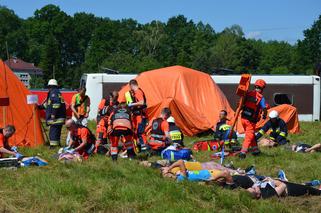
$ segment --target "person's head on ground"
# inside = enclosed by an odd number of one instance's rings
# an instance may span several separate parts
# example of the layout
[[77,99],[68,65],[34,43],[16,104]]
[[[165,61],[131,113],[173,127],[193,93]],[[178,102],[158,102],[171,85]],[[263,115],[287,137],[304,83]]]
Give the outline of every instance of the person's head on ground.
[[255,90],[260,93],[262,93],[264,89],[266,86],[266,82],[262,79],[258,79],[257,81],[256,79],[255,86]]
[[14,134],[16,130],[14,126],[12,125],[6,125],[3,130],[3,134],[5,138],[9,138]]
[[139,86],[138,87],[138,82],[134,79],[133,79],[129,81],[129,85],[131,90],[135,91],[138,90]]
[[58,83],[56,79],[50,79],[48,82],[47,87],[48,85],[49,90],[54,89],[52,88],[57,88],[58,87]]
[[79,93],[81,97],[85,97],[86,95],[86,88],[85,87],[81,87],[79,90]]
[[247,190],[253,198],[258,199],[261,197],[261,191],[259,186],[256,186],[252,187],[247,189]]
[[174,123],[175,125],[175,120],[173,116],[170,116],[167,120],[168,123]]
[[269,117],[272,123],[273,121],[273,123],[276,122],[279,117],[279,113],[275,110],[271,110],[273,111],[269,112]]
[[65,125],[67,129],[67,130],[72,131],[76,130],[77,128],[77,126],[74,120],[72,119],[68,119],[65,123]]
[[171,116],[171,112],[169,108],[166,107],[162,109],[161,113],[161,117],[165,120],[166,120]]
[[227,120],[227,111],[225,110],[221,110],[219,116],[220,120],[222,121]]

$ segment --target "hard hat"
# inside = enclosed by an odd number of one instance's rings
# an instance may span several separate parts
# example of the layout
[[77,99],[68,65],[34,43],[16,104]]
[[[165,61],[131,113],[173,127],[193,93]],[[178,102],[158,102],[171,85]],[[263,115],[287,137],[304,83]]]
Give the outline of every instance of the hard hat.
[[53,79],[50,79],[48,83],[48,86],[58,86],[57,80]]
[[264,80],[260,79],[258,79],[257,81],[256,79],[255,86],[261,87],[262,89],[265,88],[266,84],[266,82]]
[[269,114],[269,118],[274,119],[272,118],[276,118],[280,115],[279,114],[276,110],[272,110]]
[[175,123],[175,121],[174,117],[170,116],[167,120],[167,122],[171,123]]

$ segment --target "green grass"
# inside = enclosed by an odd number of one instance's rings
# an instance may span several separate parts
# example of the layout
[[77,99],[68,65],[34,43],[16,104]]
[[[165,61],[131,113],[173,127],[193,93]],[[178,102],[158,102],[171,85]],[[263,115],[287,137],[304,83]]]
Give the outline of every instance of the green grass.
[[[64,165],[51,158],[55,152],[44,146],[33,149],[23,149],[23,152],[29,155],[39,155],[49,161],[49,166],[39,168],[35,167],[27,168],[21,168],[16,171],[0,170],[0,182],[1,186],[0,193],[0,211],[5,212],[319,212],[320,207],[320,197],[311,197],[259,200],[253,200],[242,190],[229,191],[216,186],[211,186],[185,182],[180,183],[160,177],[159,171],[139,166],[136,161],[132,161],[120,159],[116,164],[109,159],[102,156],[96,156],[80,164]],[[296,182],[301,182],[320,177],[321,172],[320,161],[320,153],[308,154],[301,154],[289,152],[283,148],[276,148],[272,149],[264,149],[261,157],[249,157],[242,161],[236,158],[230,158],[226,161],[233,161],[235,166],[244,168],[250,165],[255,165],[259,174],[275,176],[280,167],[285,170],[289,179]],[[298,135],[290,135],[292,143],[300,141],[312,144],[320,142],[321,131],[320,133],[321,122],[302,123],[302,133]],[[195,153],[196,158],[201,161],[210,160],[210,152]],[[196,138],[187,138],[186,144],[191,145]]]

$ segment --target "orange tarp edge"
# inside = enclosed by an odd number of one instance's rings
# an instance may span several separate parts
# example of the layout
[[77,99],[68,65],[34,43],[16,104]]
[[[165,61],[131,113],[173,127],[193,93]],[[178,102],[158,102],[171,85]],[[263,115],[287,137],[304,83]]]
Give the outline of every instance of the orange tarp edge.
[[4,107],[0,107],[0,127],[3,128],[5,124],[13,124],[16,128],[16,132],[9,141],[10,145],[23,146],[32,146],[39,145],[44,143],[43,135],[41,130],[41,126],[39,118],[38,111],[33,117],[33,110],[36,105],[27,105],[27,95],[31,94],[30,92],[2,60],[0,60],[0,97],[9,97],[10,106]]

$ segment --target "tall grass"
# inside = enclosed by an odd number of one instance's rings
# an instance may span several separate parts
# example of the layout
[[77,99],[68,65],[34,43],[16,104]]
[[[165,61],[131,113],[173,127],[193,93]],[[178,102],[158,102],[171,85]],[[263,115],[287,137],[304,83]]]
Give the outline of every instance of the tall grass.
[[[320,197],[309,197],[261,200],[254,200],[241,190],[230,191],[219,187],[186,182],[180,183],[160,177],[159,171],[139,166],[136,161],[132,161],[121,159],[116,163],[103,156],[95,156],[80,164],[66,165],[61,164],[51,157],[55,153],[45,146],[41,146],[34,149],[23,149],[22,151],[29,155],[39,155],[49,161],[49,166],[40,168],[35,167],[21,168],[16,171],[0,170],[0,182],[1,186],[0,193],[0,211],[7,212],[318,212],[320,207]],[[299,182],[321,177],[320,153],[308,154],[293,153],[281,147],[272,149],[264,149],[262,156],[256,157],[250,156],[241,162],[238,158],[227,158],[227,162],[232,160],[236,167],[246,167],[250,165],[255,165],[259,174],[275,176],[280,167],[286,171],[288,179]],[[320,132],[321,122],[302,123],[302,133],[298,135],[290,135],[292,143],[301,141],[313,144],[320,141]],[[195,154],[196,158],[202,161],[210,160],[210,152],[200,152]],[[186,143],[190,146],[197,138],[187,138]]]

